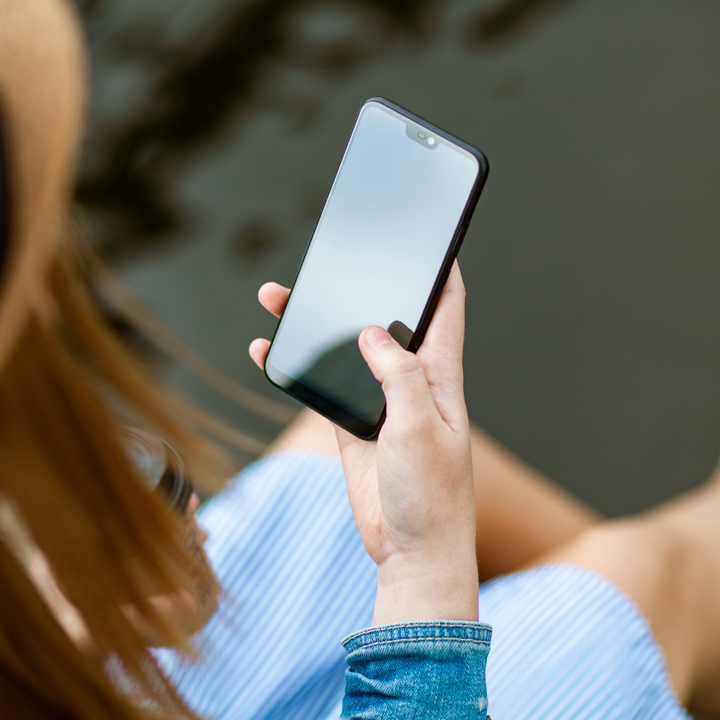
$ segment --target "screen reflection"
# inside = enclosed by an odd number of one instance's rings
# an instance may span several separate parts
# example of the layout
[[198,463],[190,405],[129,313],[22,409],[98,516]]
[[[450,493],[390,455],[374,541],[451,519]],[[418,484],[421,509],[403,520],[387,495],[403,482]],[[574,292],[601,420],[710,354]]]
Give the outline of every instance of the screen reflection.
[[271,348],[266,369],[270,378],[282,387],[297,389],[297,382],[367,424],[377,424],[385,407],[381,386],[371,374],[357,347],[358,334],[368,325],[381,325],[406,348],[418,325],[481,168],[474,156],[381,104],[370,101],[362,108]]

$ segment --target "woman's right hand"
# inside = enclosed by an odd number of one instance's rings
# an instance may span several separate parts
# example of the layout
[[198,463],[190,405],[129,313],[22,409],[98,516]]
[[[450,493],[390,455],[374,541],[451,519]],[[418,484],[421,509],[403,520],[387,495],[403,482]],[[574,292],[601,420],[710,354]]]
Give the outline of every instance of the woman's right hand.
[[[338,428],[337,432],[351,505],[365,548],[378,566],[378,588],[374,624],[434,619],[476,620],[478,579],[475,551],[475,504],[470,451],[470,433],[463,393],[462,351],[464,331],[464,286],[456,263],[452,270],[423,344],[416,355],[406,351],[381,327],[366,328],[359,337],[359,347],[373,374],[382,384],[387,403],[387,417],[377,441],[363,441]],[[290,291],[271,282],[260,288],[260,302],[273,314],[280,316]],[[252,342],[249,353],[262,368],[270,345],[266,339]]]

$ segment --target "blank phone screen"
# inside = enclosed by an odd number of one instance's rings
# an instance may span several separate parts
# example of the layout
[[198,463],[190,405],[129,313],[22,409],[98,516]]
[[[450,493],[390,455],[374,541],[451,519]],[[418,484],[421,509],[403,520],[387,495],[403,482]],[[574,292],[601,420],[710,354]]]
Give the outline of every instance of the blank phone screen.
[[481,170],[478,161],[470,152],[382,104],[369,101],[361,110],[334,182],[300,270],[270,350],[266,370],[271,380],[292,393],[314,397],[370,426],[376,424],[382,416],[385,401],[380,385],[372,376],[356,345],[360,332],[371,324],[386,328],[405,348],[416,331]]

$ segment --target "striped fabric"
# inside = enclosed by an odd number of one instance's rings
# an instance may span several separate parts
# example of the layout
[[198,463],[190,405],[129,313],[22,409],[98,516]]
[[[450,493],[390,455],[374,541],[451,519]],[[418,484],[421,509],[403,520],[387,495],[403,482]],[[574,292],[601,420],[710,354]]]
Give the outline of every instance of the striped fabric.
[[[226,591],[219,611],[197,640],[201,657],[191,661],[164,650],[156,655],[189,703],[200,715],[219,720],[337,720],[344,687],[345,653],[339,641],[371,623],[375,588],[375,568],[362,547],[347,500],[341,464],[328,456],[307,451],[275,454],[248,467],[222,494],[202,506],[198,519],[210,532],[207,550]],[[503,577],[480,588],[480,619],[493,625],[494,632],[487,672],[490,712],[494,720],[581,720],[593,718],[688,720],[671,693],[662,656],[643,617],[623,594],[604,579],[572,566],[551,565]]]
[[489,711],[495,720],[532,718],[579,720],[587,718],[652,720],[688,720],[689,716],[678,704],[672,691],[661,651],[655,641],[645,618],[622,592],[602,577],[573,565],[547,565],[503,577],[482,586],[479,599],[479,614],[483,621],[493,626],[493,641],[487,669]]
[[207,718],[282,720],[324,718],[341,702],[344,686],[345,653],[340,641],[346,636],[371,624],[374,604],[375,568],[361,544],[348,503],[341,465],[327,455],[308,453],[280,453],[251,466],[219,496],[203,505],[197,519],[210,532],[206,548],[226,592],[220,610],[197,640],[202,656],[197,663],[186,663],[167,651],[158,654],[192,707]]

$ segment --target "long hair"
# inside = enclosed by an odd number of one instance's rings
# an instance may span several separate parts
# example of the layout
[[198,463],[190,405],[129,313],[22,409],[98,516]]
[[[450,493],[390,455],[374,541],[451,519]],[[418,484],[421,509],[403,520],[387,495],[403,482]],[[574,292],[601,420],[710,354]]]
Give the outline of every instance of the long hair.
[[[192,590],[200,580],[216,595],[218,586],[210,571],[184,543],[182,521],[143,482],[117,440],[128,422],[160,434],[180,452],[194,479],[207,485],[228,472],[222,455],[196,431],[216,428],[212,421],[157,385],[131,352],[108,330],[81,278],[85,272],[83,256],[70,239],[68,209],[84,103],[84,62],[76,17],[62,0],[0,0],[0,111],[5,119],[11,216],[7,265],[0,281],[0,639],[0,704],[3,716],[26,720],[69,719],[78,720],[194,717],[153,660],[139,627],[152,632],[162,645],[189,649],[189,635],[156,608],[151,596]],[[83,642],[72,639],[28,573],[28,556],[40,553],[60,590],[70,602],[83,629]],[[134,621],[122,609],[134,607]]]

